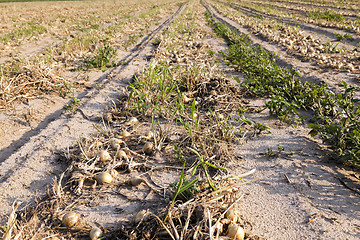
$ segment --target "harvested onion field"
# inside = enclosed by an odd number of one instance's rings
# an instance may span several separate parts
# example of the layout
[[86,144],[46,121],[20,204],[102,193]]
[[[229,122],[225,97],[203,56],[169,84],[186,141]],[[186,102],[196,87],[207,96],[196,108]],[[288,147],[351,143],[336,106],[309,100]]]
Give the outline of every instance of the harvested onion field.
[[0,187],[0,237],[5,240],[16,239],[305,239],[360,239],[360,232],[360,1],[256,0],[159,1],[129,0],[29,2],[4,2],[0,0]]

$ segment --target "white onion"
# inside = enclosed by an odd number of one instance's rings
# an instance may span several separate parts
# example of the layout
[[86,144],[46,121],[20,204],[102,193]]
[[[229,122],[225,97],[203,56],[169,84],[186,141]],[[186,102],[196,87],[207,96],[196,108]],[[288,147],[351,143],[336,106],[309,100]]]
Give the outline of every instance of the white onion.
[[142,178],[138,176],[135,176],[131,178],[130,181],[133,186],[136,186],[140,184],[144,181]]
[[71,227],[75,225],[79,220],[79,215],[76,213],[71,211],[71,212],[68,213],[63,216],[62,222],[65,227]]
[[229,225],[227,234],[226,236],[234,240],[243,240],[245,235],[243,228],[236,224],[233,223]]
[[92,228],[89,234],[89,235],[91,239],[92,240],[97,240],[102,234],[102,232],[100,228],[96,227],[95,227],[93,228]]
[[126,161],[130,160],[129,159],[125,151],[121,150],[120,149],[117,153],[117,158],[120,160],[124,159]]
[[125,125],[130,126],[137,125],[139,122],[137,118],[135,117],[131,117],[125,124]]
[[112,182],[113,178],[111,174],[107,172],[101,172],[103,173],[99,173],[96,178],[96,180],[97,180],[99,184],[103,184],[110,183]]
[[122,140],[115,138],[111,138],[109,142],[110,142],[111,147],[115,150],[119,149],[121,145],[123,142]]
[[112,159],[108,151],[106,150],[102,150],[101,152],[100,150],[99,156],[100,160],[104,162],[106,161],[110,161]]

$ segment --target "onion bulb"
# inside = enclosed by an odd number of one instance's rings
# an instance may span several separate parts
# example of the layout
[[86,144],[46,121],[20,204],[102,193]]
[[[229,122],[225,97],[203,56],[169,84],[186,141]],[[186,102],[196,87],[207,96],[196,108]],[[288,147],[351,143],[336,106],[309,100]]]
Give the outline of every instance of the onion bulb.
[[192,99],[188,97],[185,95],[184,94],[183,99],[185,104],[189,103]]
[[130,126],[137,125],[139,122],[137,118],[135,117],[131,117],[125,124],[125,125]]
[[97,240],[102,234],[102,232],[100,228],[96,227],[95,227],[93,228],[92,228],[89,234],[89,235],[91,239],[92,240]]
[[127,131],[125,130],[121,132],[120,135],[122,138],[128,138],[132,135]]
[[130,160],[129,159],[125,151],[121,150],[120,149],[117,153],[117,158],[121,160],[124,159],[126,161]]
[[140,153],[151,154],[154,149],[154,144],[150,142],[146,142],[143,148],[142,149],[137,151],[137,153]]
[[226,213],[225,215],[227,219],[231,220],[230,221],[235,223],[236,221],[237,223],[238,218],[237,213],[238,212],[233,209],[229,209]]
[[112,159],[108,151],[106,150],[102,150],[101,152],[100,150],[99,157],[102,162],[109,161]]
[[113,178],[111,174],[107,172],[101,172],[103,173],[99,173],[96,178],[96,179],[99,184],[103,184],[110,183],[112,182]]
[[76,225],[76,224],[79,220],[79,214],[76,213],[71,211],[71,212],[68,213],[63,216],[62,222],[65,227],[71,227],[75,225]]
[[226,236],[232,239],[237,240],[243,240],[245,235],[245,233],[242,227],[241,227],[236,224],[233,223],[229,225],[227,234]]
[[154,137],[154,133],[151,131],[150,131],[146,134],[148,135],[144,138],[148,140],[149,140],[153,138]]
[[135,176],[131,178],[130,181],[133,186],[136,186],[140,184],[144,181],[142,178],[138,176]]
[[110,140],[110,144],[113,149],[116,150],[120,148],[120,146],[123,142],[122,140],[115,138],[111,138]]

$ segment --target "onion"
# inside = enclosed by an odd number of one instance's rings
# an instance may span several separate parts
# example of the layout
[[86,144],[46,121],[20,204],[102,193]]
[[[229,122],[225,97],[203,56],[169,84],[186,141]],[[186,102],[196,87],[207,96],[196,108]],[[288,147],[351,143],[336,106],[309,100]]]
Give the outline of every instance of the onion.
[[227,219],[231,220],[230,221],[235,223],[236,221],[237,223],[238,218],[237,213],[238,212],[233,209],[229,209],[226,213],[225,215]]
[[183,95],[183,99],[185,104],[189,103],[192,99],[188,97],[185,95]]
[[92,240],[97,240],[102,234],[102,232],[100,228],[96,227],[95,227],[93,228],[92,228],[89,234],[89,235],[91,239]]
[[108,151],[106,150],[102,150],[101,152],[100,150],[99,156],[100,160],[104,162],[106,161],[110,161],[112,159]]
[[120,150],[117,152],[117,158],[121,160],[124,159],[126,161],[130,160],[129,159],[125,152],[126,151]]
[[154,137],[154,133],[151,131],[150,131],[146,134],[148,135],[144,138],[148,140],[149,140],[153,138]]
[[142,149],[137,151],[137,153],[140,153],[151,154],[154,149],[154,144],[150,142],[146,142],[143,148]]
[[110,183],[112,182],[113,178],[111,174],[107,172],[101,172],[103,173],[99,173],[96,178],[96,179],[99,184],[103,184]]
[[110,144],[113,149],[116,150],[120,148],[120,146],[123,142],[122,140],[115,138],[111,138],[110,140]]
[[245,233],[242,227],[241,227],[236,224],[233,223],[229,225],[227,234],[226,236],[232,239],[237,240],[243,240],[245,235]]
[[127,131],[125,130],[121,132],[120,135],[122,138],[128,138],[132,135]]
[[135,117],[131,117],[125,124],[125,125],[130,126],[137,125],[139,122],[137,118]]
[[135,176],[131,178],[130,181],[133,186],[136,186],[142,183],[143,182],[145,181],[140,177],[139,176]]
[[71,227],[75,225],[79,220],[79,215],[77,213],[73,212],[70,212],[66,214],[63,217],[62,222],[65,227]]

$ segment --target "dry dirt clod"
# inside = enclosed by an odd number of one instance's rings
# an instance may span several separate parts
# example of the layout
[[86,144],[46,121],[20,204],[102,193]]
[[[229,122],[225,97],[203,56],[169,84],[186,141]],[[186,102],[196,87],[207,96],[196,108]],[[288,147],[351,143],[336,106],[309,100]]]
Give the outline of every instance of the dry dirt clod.
[[135,220],[135,224],[141,223],[139,222],[141,221],[145,221],[149,218],[149,214],[147,210],[143,210],[139,212],[138,212],[135,217],[134,222]]
[[70,212],[66,214],[63,217],[62,222],[65,227],[69,227],[69,228],[73,226],[78,222],[80,217],[78,216],[80,215],[74,212]]

